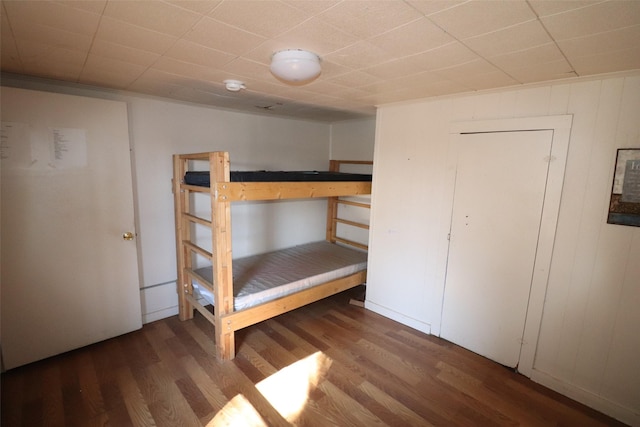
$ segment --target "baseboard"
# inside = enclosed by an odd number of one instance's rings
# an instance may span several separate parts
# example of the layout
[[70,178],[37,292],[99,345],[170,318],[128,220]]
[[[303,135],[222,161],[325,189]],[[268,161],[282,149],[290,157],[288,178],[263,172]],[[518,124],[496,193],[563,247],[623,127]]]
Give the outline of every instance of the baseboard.
[[531,377],[531,380],[579,402],[609,416],[632,426],[640,427],[640,412],[635,412],[633,409],[625,407],[587,390],[561,380],[541,371],[536,370],[534,366]]
[[[178,301],[175,282],[165,283],[141,289],[142,319],[143,324],[149,323],[179,314]],[[209,303],[205,300],[201,298],[198,301],[205,306]]]
[[178,314],[178,301],[175,282],[165,283],[141,289],[142,319],[145,324]]
[[169,307],[162,310],[157,311],[149,313],[143,313],[143,324],[149,323],[169,317],[173,316],[178,314],[178,305],[173,307]]
[[367,309],[417,330],[423,332],[427,334],[431,334],[431,325],[427,323],[418,320],[407,316],[372,302],[368,300],[365,300],[364,307]]

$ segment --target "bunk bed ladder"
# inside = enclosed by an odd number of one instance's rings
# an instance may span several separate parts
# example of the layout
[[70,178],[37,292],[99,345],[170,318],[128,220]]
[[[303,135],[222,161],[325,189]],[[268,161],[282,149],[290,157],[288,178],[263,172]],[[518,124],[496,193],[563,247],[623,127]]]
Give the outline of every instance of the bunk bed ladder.
[[[338,224],[342,224],[353,227],[369,230],[369,225],[364,223],[349,220],[339,217],[339,205],[352,206],[360,208],[371,209],[370,203],[365,203],[344,199],[340,197],[328,197],[327,216],[326,240],[332,243],[339,243],[355,247],[364,250],[368,250],[368,246],[352,240],[337,236]],[[368,161],[331,160],[329,168],[330,172],[340,172],[342,164],[351,164],[372,165],[374,162]],[[364,293],[356,298],[351,298],[349,303],[359,307],[364,307]]]
[[[176,241],[177,249],[177,282],[180,320],[192,319],[195,308],[214,325],[216,337],[216,347],[222,360],[232,359],[235,355],[234,334],[222,325],[223,316],[233,312],[232,269],[230,201],[218,196],[213,190],[218,182],[228,182],[230,178],[229,156],[227,152],[212,152],[189,155],[173,155],[174,167],[173,188],[175,203]],[[197,187],[184,184],[184,177],[189,168],[189,162],[195,160],[208,161],[211,184],[209,188]],[[211,221],[196,216],[190,213],[190,192],[211,192]],[[193,280],[213,291],[216,303],[213,314],[200,304],[193,295]],[[211,253],[192,242],[192,224],[198,224],[211,229]],[[212,277],[211,283],[193,270],[193,257],[194,253],[211,261]]]
[[[326,240],[333,243],[340,243],[352,246],[364,250],[368,249],[367,245],[349,239],[338,237],[337,232],[338,224],[342,224],[368,230],[370,225],[363,223],[349,220],[339,217],[339,205],[347,205],[362,208],[370,209],[370,204],[358,202],[337,197],[328,197],[327,221],[326,234]],[[331,160],[329,168],[330,172],[340,172],[342,164],[370,165],[374,163],[370,161]]]

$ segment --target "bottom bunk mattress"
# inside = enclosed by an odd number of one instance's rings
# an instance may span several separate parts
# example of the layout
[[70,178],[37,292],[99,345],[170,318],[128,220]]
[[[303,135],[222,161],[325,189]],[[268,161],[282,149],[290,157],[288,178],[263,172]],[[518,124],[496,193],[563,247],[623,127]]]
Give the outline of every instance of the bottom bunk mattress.
[[[310,243],[276,251],[233,260],[234,300],[234,309],[237,311],[288,295],[302,290],[367,269],[367,253],[328,242],[322,241]],[[208,303],[215,305],[212,293],[204,286],[194,283],[194,292],[196,296],[204,298]],[[197,273],[212,283],[212,267],[196,269]]]

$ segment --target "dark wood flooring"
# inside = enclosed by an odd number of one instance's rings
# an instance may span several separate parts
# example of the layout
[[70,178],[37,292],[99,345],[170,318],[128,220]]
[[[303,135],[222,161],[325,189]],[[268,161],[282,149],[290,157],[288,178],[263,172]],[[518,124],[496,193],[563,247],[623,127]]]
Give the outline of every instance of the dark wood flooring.
[[614,420],[534,383],[514,372],[441,339],[423,334],[348,303],[355,289],[248,328],[237,334],[237,358],[229,362],[220,362],[211,356],[215,350],[209,337],[212,327],[198,313],[193,321],[182,322],[173,317],[145,325],[142,330],[9,371],[2,375],[2,426],[199,426],[286,425],[323,426],[581,426],[622,426]]

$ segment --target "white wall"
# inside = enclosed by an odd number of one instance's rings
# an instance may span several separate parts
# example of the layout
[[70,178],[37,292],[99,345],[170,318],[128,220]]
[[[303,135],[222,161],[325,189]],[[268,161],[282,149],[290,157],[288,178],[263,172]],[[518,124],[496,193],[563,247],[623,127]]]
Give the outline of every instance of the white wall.
[[640,278],[640,228],[605,224],[617,148],[640,147],[640,73],[624,75],[460,96],[382,107],[378,110],[374,173],[372,226],[367,297],[367,307],[421,330],[439,335],[447,249],[448,215],[447,196],[452,190],[447,180],[447,154],[451,122],[471,120],[573,114],[573,122],[556,238],[533,374],[533,379],[634,425],[640,425]]
[[375,135],[375,118],[370,118],[338,122],[331,125],[331,159],[340,160],[373,160]]

